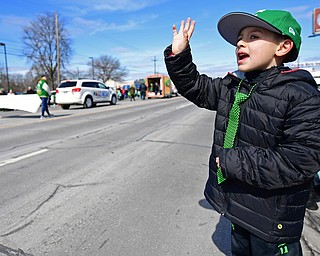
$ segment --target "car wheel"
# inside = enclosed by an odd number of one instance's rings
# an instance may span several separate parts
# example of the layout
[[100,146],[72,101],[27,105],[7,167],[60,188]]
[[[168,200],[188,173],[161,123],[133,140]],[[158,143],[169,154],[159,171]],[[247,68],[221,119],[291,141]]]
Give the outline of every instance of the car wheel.
[[66,110],[70,108],[70,105],[62,104],[61,107],[62,109]]
[[88,96],[85,98],[85,100],[83,106],[85,108],[92,108],[94,105],[92,97]]
[[113,95],[111,99],[110,105],[111,104],[112,105],[116,105],[117,101],[117,100],[116,96]]

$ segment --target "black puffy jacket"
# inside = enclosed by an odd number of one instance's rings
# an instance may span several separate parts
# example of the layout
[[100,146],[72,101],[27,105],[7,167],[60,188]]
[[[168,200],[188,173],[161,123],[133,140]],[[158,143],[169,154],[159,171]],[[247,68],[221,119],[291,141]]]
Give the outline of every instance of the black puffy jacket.
[[[284,67],[274,67],[262,72],[252,72],[245,75],[249,83],[242,83],[242,90],[250,90],[253,84],[256,84],[250,97],[241,107],[240,122],[234,148],[228,149],[223,149],[223,141],[226,130],[229,114],[240,79],[232,74],[219,78],[213,79],[205,75],[200,75],[192,59],[190,48],[175,56],[171,56],[171,45],[165,51],[165,61],[169,75],[181,95],[200,107],[216,111],[215,127],[212,150],[209,162],[209,175],[204,193],[207,200],[219,213],[223,214],[234,223],[238,224],[257,236],[269,242],[277,243],[298,241],[301,235],[306,205],[308,199],[310,184],[316,172],[320,170],[320,93],[315,82],[310,73],[304,70],[294,70]],[[221,170],[227,179],[218,186],[217,181],[215,157],[220,157]]]

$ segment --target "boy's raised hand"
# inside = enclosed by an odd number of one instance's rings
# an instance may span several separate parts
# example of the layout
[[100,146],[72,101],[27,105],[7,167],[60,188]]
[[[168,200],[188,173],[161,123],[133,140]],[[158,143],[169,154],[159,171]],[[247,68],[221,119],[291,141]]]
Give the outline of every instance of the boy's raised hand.
[[190,18],[186,18],[188,19],[186,21],[182,20],[180,24],[180,28],[178,33],[177,30],[176,25],[173,25],[173,35],[172,52],[174,55],[178,54],[187,48],[188,45],[194,31],[196,22]]

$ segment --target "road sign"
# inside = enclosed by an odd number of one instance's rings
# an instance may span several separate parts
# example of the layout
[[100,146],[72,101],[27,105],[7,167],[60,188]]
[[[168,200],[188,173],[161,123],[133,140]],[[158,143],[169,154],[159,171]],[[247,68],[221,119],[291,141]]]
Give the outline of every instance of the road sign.
[[314,8],[313,19],[313,34],[320,34],[320,8],[316,8],[315,10]]

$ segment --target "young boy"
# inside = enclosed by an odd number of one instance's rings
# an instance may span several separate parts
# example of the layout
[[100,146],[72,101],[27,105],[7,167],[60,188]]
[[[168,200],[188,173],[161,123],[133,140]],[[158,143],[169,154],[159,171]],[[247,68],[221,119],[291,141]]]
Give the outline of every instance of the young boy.
[[236,47],[238,71],[227,75],[223,78],[213,78],[199,74],[192,59],[189,43],[195,27],[195,20],[181,21],[179,32],[173,25],[173,42],[164,52],[168,72],[179,93],[199,107],[216,111],[214,141],[209,161],[209,175],[204,193],[207,200],[216,210],[230,220],[232,224],[231,247],[233,255],[243,256],[248,255],[276,255],[297,256],[302,255],[300,240],[306,206],[312,180],[320,167],[320,93],[315,82],[310,73],[304,70],[292,70],[282,64],[297,59],[301,43],[301,27],[289,12],[277,10],[263,10],[254,15],[240,12],[229,13],[221,18],[218,23],[218,30],[224,39]]

